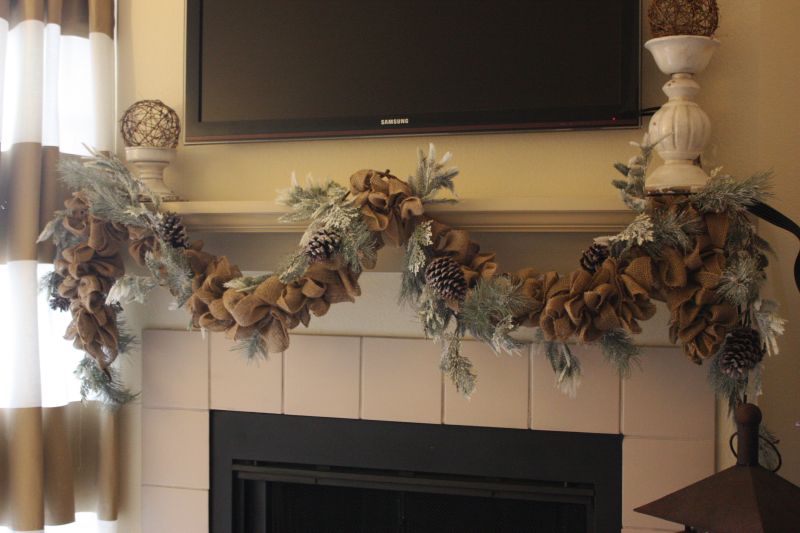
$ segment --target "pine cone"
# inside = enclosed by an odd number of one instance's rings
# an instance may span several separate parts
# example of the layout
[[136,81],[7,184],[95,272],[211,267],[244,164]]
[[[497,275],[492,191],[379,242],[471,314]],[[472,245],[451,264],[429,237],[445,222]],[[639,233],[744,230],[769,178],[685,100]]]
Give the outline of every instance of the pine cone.
[[305,248],[305,253],[311,262],[326,261],[330,260],[339,250],[341,246],[341,237],[337,232],[325,229],[321,229],[311,236]]
[[49,301],[49,306],[52,310],[57,311],[65,311],[69,309],[71,304],[71,300],[56,294],[57,295],[52,295]]
[[595,243],[583,252],[580,262],[582,268],[588,272],[593,273],[597,271],[603,263],[609,256],[609,247],[599,243]]
[[748,372],[761,362],[764,356],[765,350],[759,332],[749,327],[740,326],[731,331],[726,337],[720,353],[720,369],[730,377],[739,380],[744,379]]
[[174,248],[188,248],[188,235],[180,217],[174,213],[164,213],[161,221],[158,225],[156,229],[159,238],[170,245]]
[[461,301],[465,298],[467,290],[467,283],[460,265],[450,257],[444,256],[433,259],[426,268],[425,276],[426,282],[440,297],[449,300]]

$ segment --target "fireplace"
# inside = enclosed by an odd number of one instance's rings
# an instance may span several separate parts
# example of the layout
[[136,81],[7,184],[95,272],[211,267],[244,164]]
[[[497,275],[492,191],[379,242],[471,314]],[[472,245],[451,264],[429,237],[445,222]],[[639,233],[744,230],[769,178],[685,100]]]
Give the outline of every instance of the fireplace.
[[219,411],[211,411],[211,531],[243,533],[318,532],[437,532],[441,531],[570,533],[619,531],[621,527],[621,478],[622,436],[614,435],[419,424]]

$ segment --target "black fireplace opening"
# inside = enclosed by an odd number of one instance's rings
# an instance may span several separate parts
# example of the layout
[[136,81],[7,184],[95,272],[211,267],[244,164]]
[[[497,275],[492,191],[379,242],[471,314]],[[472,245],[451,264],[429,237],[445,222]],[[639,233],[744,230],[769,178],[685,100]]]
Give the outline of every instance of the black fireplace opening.
[[593,434],[417,424],[211,411],[211,531],[241,533],[453,532],[476,533],[602,533],[621,530],[621,436]]
[[524,531],[541,531],[569,533],[587,531],[591,518],[593,490],[590,485],[539,483],[460,476],[434,476],[419,473],[253,463],[237,464],[232,467],[235,475],[233,531],[252,533],[293,532],[411,532],[428,533],[473,531],[478,532],[517,533]]

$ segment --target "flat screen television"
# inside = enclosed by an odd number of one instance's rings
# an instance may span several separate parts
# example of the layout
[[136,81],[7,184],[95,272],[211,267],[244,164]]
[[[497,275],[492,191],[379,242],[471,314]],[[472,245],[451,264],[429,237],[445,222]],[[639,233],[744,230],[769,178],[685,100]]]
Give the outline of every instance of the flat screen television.
[[186,142],[208,142],[553,129],[639,126],[640,36],[640,0],[187,0]]

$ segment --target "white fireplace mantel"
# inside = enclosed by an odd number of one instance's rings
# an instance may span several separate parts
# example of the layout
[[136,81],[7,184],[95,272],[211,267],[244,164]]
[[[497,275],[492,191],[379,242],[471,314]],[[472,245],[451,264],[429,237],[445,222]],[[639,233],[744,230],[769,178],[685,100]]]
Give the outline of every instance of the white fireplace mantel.
[[[540,197],[484,199],[464,199],[455,204],[430,206],[427,212],[438,220],[451,226],[471,231],[486,232],[614,233],[624,228],[634,217],[618,198],[610,197],[588,197]],[[294,233],[304,231],[306,224],[280,222],[279,218],[289,212],[288,208],[271,201],[187,201],[183,202],[165,202],[162,207],[179,215],[190,230],[198,232],[219,233]]]

